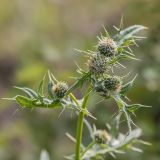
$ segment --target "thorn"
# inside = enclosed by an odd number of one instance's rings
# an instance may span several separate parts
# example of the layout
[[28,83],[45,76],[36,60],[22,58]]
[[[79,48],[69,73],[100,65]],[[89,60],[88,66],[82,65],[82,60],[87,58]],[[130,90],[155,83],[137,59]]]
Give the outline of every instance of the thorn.
[[121,30],[115,26],[113,26],[114,29],[119,32]]
[[106,37],[110,38],[110,36],[104,25],[102,25],[103,28],[105,32],[106,36]]
[[65,110],[65,108],[64,106],[58,117],[58,120],[62,114]]
[[123,20],[124,18],[122,13],[121,18],[119,28],[119,30],[120,32],[123,28]]

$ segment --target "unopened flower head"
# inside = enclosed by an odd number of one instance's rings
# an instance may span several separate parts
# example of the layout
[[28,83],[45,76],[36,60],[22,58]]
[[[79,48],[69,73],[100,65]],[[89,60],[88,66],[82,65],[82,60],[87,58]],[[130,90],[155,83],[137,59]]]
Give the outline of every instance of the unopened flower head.
[[57,97],[58,98],[63,98],[65,95],[68,89],[68,85],[64,82],[59,82],[55,85],[54,85],[52,89],[53,89],[53,91]]
[[116,76],[110,76],[106,78],[103,83],[104,83],[104,88],[105,86],[106,90],[111,91],[120,91],[120,90],[122,86],[122,82],[120,78]]
[[113,39],[109,38],[105,38],[103,39],[99,42],[98,47],[99,52],[107,57],[111,57],[115,55],[117,51],[117,46]]
[[99,54],[101,53],[97,53],[97,54],[91,56],[90,59],[89,59],[87,64],[88,64],[89,69],[92,74],[99,74],[97,75],[102,74],[106,71],[106,68],[107,60],[103,57]]
[[94,135],[95,142],[98,144],[105,144],[106,142],[110,140],[110,136],[106,130],[97,130]]

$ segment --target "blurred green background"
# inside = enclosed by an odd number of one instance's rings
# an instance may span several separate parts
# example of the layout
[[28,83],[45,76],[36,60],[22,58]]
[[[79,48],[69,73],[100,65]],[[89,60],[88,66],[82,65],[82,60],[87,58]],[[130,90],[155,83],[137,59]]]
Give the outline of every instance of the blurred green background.
[[[97,42],[96,36],[103,32],[102,25],[106,26],[109,32],[114,34],[113,25],[118,25],[122,14],[124,15],[124,25],[127,26],[135,24],[141,24],[150,28],[144,34],[149,38],[139,43],[141,47],[134,49],[136,56],[142,60],[141,62],[134,61],[126,63],[128,69],[122,71],[121,75],[125,75],[130,69],[132,72],[128,80],[134,77],[135,73],[139,73],[135,86],[129,93],[130,99],[135,102],[153,106],[151,109],[141,110],[137,112],[137,123],[143,130],[143,134],[142,138],[152,143],[152,146],[142,146],[144,152],[140,154],[133,152],[129,152],[125,155],[119,155],[117,159],[122,160],[160,160],[160,66],[160,0],[118,0],[65,0],[0,0],[0,97],[12,97],[19,92],[11,86],[28,86],[36,89],[39,82],[49,68],[59,80],[67,80],[70,84],[74,81],[70,77],[78,74],[75,72],[76,68],[74,61],[77,61],[81,66],[85,67],[85,58],[78,54],[75,54],[74,48],[85,50],[86,49],[92,49]],[[35,110],[28,110],[19,108],[15,103],[8,101],[0,100],[0,160],[34,160],[38,159],[41,149],[46,149],[54,160],[59,160],[63,159],[63,155],[71,154],[74,149],[74,144],[65,136],[65,132],[69,132],[75,136],[76,122],[76,116],[72,115],[70,111],[65,111],[62,116],[58,118],[60,111],[39,109]],[[111,116],[116,108],[114,103],[111,101],[94,105],[98,99],[97,95],[91,101],[89,107],[91,111],[98,119],[98,121],[90,120],[101,128],[105,128],[105,123],[111,121]],[[80,91],[76,91],[76,96],[81,97]],[[89,140],[84,139],[86,143]],[[108,159],[113,159],[109,156]]]

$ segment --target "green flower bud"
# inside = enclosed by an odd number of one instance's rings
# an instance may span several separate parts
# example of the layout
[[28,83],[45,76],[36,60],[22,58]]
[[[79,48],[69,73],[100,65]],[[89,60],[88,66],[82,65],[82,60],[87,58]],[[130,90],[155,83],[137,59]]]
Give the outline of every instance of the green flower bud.
[[52,89],[57,98],[63,98],[65,95],[68,89],[68,85],[64,82],[60,82],[58,83],[52,87]]
[[98,45],[98,49],[101,54],[106,56],[107,57],[111,57],[115,55],[117,51],[117,46],[115,42],[114,43],[113,39],[109,38],[104,38],[106,39],[101,40]]
[[104,80],[103,84],[104,82],[104,88],[105,86],[106,90],[113,91],[119,91],[120,90],[122,86],[122,82],[120,78],[118,77],[112,76],[114,77],[111,76],[109,77],[108,77]]
[[99,74],[97,75],[102,74],[106,71],[106,68],[107,60],[98,53],[94,55],[89,59],[88,64],[89,69],[92,74]]
[[94,135],[94,139],[97,144],[105,144],[109,139],[110,141],[110,136],[106,130],[97,130]]

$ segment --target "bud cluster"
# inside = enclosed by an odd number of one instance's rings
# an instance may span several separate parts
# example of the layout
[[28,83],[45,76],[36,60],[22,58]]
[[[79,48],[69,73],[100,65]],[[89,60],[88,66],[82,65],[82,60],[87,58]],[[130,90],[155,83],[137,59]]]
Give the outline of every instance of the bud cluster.
[[65,95],[68,89],[68,85],[64,82],[58,82],[57,84],[52,87],[52,89],[57,98],[63,98]]
[[107,69],[107,65],[109,61],[109,57],[110,58],[116,55],[117,50],[117,46],[115,42],[110,38],[106,38],[106,37],[99,41],[97,48],[98,50],[99,51],[91,55],[89,60],[88,61],[88,67],[90,71],[92,74],[96,74],[100,75],[105,73]]
[[113,76],[109,76],[107,72],[111,69],[110,62],[112,59],[112,58],[116,56],[117,51],[117,47],[116,43],[112,38],[104,37],[101,39],[99,39],[99,42],[97,46],[98,52],[96,52],[90,55],[90,59],[88,61],[88,67],[93,79],[94,79],[93,83],[93,87],[96,92],[98,92],[102,93],[103,96],[108,97],[109,97],[111,93],[115,92],[119,92],[121,88],[122,84],[121,80],[119,77]]

